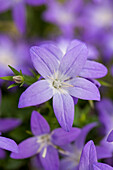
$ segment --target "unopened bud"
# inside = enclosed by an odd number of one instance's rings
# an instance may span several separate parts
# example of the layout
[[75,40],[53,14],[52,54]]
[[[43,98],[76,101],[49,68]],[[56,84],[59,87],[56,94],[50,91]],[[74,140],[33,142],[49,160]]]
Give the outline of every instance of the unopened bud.
[[13,76],[13,79],[15,83],[20,84],[24,82],[24,81],[23,77],[19,75],[20,76]]

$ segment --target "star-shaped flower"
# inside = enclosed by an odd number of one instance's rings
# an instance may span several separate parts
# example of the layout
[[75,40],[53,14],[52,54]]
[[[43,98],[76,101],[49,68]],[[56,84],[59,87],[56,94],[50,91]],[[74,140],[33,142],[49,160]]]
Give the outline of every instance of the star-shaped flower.
[[72,126],[74,117],[74,104],[73,97],[74,97],[87,100],[100,100],[100,94],[98,89],[95,85],[95,84],[85,78],[94,78],[104,74],[105,75],[107,71],[106,72],[106,68],[102,65],[101,64],[98,68],[98,64],[94,62],[87,61],[87,58],[88,50],[85,44],[81,42],[73,47],[72,48],[72,44],[68,48],[66,54],[63,56],[62,52],[60,50],[55,44],[48,46],[48,48],[43,46],[36,46],[32,47],[30,51],[33,64],[35,68],[40,74],[44,79],[36,82],[26,89],[26,90],[21,96],[19,102],[19,108],[38,105],[45,102],[53,97],[53,106],[55,114],[62,128],[63,128],[68,131],[69,131]]
[[58,128],[50,132],[50,128],[47,122],[38,112],[34,111],[33,112],[31,118],[31,127],[32,133],[36,136],[27,139],[22,142],[18,145],[19,149],[19,152],[17,153],[12,153],[11,156],[12,158],[17,159],[22,159],[30,157],[34,155],[39,154],[39,157],[44,169],[49,170],[49,169],[53,170],[58,170],[59,168],[59,160],[58,155],[57,146],[61,146],[60,147],[63,145],[68,144],[76,139],[80,132],[80,129],[78,128],[72,128],[69,133],[65,131],[61,128]]

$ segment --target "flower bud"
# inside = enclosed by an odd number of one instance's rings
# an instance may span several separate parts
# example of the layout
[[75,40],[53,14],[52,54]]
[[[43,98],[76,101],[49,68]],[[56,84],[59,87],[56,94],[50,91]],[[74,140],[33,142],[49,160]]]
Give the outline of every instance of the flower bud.
[[18,75],[19,76],[13,76],[13,79],[15,83],[20,84],[24,82],[24,78],[22,76]]

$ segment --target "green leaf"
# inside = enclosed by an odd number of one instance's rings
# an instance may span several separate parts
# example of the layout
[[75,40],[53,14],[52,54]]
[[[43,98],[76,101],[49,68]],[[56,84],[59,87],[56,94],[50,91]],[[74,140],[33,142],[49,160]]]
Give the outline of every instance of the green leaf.
[[26,84],[30,85],[37,81],[37,79],[31,76],[25,75],[23,75],[24,81]]
[[101,85],[108,87],[112,87],[112,85],[106,82],[100,80],[98,81],[102,84]]
[[13,81],[13,76],[6,76],[4,77],[0,77],[0,79],[11,81]]
[[20,75],[20,72],[19,72],[14,68],[12,66],[8,65],[11,70],[12,70],[15,75]]
[[19,86],[16,84],[12,84],[7,88],[10,89],[14,87]]

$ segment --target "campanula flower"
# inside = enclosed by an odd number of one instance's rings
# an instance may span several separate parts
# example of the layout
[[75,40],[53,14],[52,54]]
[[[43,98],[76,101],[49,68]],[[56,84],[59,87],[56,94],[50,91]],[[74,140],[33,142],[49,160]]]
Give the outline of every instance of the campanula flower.
[[66,54],[64,56],[59,48],[53,44],[48,44],[41,46],[35,46],[30,49],[31,56],[33,64],[35,68],[44,79],[36,82],[26,89],[26,90],[21,96],[19,102],[19,108],[38,105],[45,102],[53,97],[53,106],[55,114],[58,120],[61,127],[68,131],[69,131],[72,126],[74,117],[74,102],[72,97],[88,100],[100,100],[100,94],[98,89],[95,85],[95,84],[88,80],[86,79],[89,78],[97,78],[102,76],[106,74],[107,73],[107,69],[102,65],[96,62],[91,61],[87,61],[87,58],[88,50],[85,44],[81,42],[78,42],[80,43],[73,47],[73,43],[71,43],[67,50]]
[[39,157],[42,164],[45,170],[58,170],[59,168],[59,160],[57,148],[56,146],[62,147],[60,146],[67,144],[68,144],[76,139],[80,132],[80,129],[76,128],[72,128],[69,133],[65,131],[61,128],[58,128],[50,132],[50,128],[48,123],[47,122],[38,112],[34,111],[32,112],[31,121],[31,130],[34,136],[25,140],[18,145],[19,149],[19,152],[17,153],[12,153],[11,156],[12,158],[17,159],[21,159],[28,158],[34,155],[39,154]]

